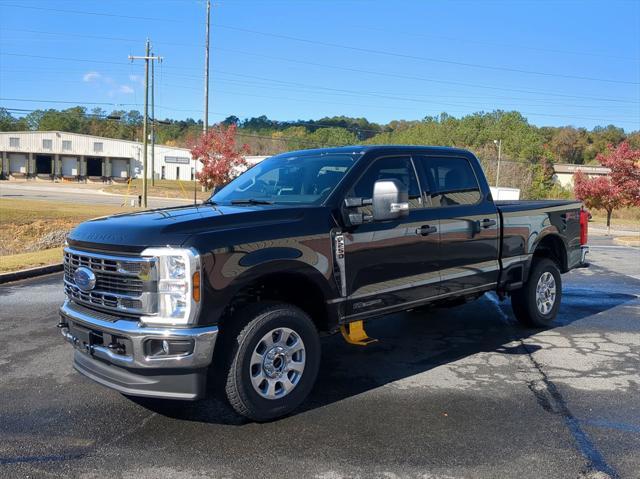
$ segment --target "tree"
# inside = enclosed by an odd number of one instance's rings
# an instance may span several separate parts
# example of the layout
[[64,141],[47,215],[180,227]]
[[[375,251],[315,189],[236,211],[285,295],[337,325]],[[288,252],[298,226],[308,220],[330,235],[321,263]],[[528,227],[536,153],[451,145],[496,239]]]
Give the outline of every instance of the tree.
[[578,163],[583,163],[583,154],[587,144],[586,133],[584,130],[580,130],[570,127],[563,127],[551,138],[550,147],[556,158],[559,162]]
[[577,198],[583,201],[588,208],[597,209],[604,209],[607,214],[607,229],[610,230],[611,218],[613,211],[623,206],[625,202],[623,198],[621,188],[613,183],[612,178],[603,176],[590,178],[581,171],[577,171],[574,175],[574,193]]
[[191,148],[192,157],[203,164],[202,170],[196,174],[196,178],[204,186],[209,189],[226,184],[234,178],[246,164],[244,156],[250,152],[246,144],[238,146],[236,140],[237,127],[234,123],[228,126],[219,124],[214,126],[196,140]]
[[636,150],[632,149],[626,140],[615,147],[610,145],[607,152],[603,154],[598,154],[597,159],[602,165],[611,169],[610,175],[612,183],[619,187],[625,206],[640,206],[640,149]]

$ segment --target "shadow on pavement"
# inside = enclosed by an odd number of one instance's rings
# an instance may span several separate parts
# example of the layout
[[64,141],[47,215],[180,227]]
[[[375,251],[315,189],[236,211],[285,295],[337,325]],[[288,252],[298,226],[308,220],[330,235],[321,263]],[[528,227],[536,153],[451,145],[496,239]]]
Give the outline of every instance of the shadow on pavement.
[[[508,355],[531,354],[542,347],[529,342],[526,349],[517,341],[533,335],[541,330],[524,328],[514,319],[507,304],[508,318],[487,297],[456,308],[422,310],[387,316],[368,323],[367,331],[380,341],[366,347],[350,346],[338,335],[322,338],[322,362],[316,385],[309,397],[294,415],[335,403],[396,381],[411,377],[483,352],[492,352]],[[250,422],[235,414],[222,397],[219,387],[213,398],[190,403],[186,402],[131,398],[136,403],[157,413],[177,419],[210,423],[241,425]],[[635,295],[599,292],[588,289],[567,288],[560,314],[560,327],[607,310],[634,299]]]

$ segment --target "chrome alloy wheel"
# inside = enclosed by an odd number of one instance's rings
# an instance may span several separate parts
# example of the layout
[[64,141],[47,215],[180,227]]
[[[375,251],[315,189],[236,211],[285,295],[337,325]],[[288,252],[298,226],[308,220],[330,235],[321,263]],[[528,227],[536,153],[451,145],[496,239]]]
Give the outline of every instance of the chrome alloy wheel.
[[536,304],[539,312],[543,315],[547,315],[553,308],[556,298],[556,283],[553,275],[549,272],[544,272],[540,277],[537,283],[536,290]]
[[289,394],[297,385],[302,377],[306,360],[305,347],[301,337],[292,329],[281,327],[272,330],[263,336],[254,349],[250,362],[250,376],[252,384],[256,392],[265,399],[279,399]]

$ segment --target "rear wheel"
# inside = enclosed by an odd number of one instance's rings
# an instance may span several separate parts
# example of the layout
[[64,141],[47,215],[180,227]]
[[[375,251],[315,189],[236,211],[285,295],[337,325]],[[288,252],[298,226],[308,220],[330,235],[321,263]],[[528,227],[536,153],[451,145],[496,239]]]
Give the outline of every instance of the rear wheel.
[[517,319],[527,326],[538,327],[551,327],[556,319],[562,296],[562,287],[560,271],[554,262],[546,258],[534,259],[529,278],[522,288],[514,292],[511,298],[512,308]]
[[316,379],[320,361],[320,342],[315,326],[309,316],[297,307],[283,303],[265,303],[250,305],[238,314],[236,326],[240,330],[237,336],[225,339],[231,342],[226,349],[229,354],[225,388],[227,399],[236,412],[253,420],[266,421],[286,415],[300,405],[311,391]]

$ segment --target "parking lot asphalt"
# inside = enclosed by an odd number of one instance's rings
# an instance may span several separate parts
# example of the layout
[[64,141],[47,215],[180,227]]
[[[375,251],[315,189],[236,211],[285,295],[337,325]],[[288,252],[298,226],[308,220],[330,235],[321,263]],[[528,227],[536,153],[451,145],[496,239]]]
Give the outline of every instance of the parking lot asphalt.
[[130,399],[86,379],[72,369],[72,349],[58,336],[56,309],[63,299],[60,274],[0,287],[0,477],[71,477],[94,478],[314,477],[324,479],[348,477],[423,478],[640,478],[640,249],[614,245],[609,239],[592,237],[591,267],[564,275],[564,295],[558,327],[546,331],[521,328],[513,319],[508,302],[500,303],[493,294],[457,308],[404,313],[370,322],[368,331],[381,341],[364,349],[348,345],[338,336],[323,338],[323,359],[318,383],[304,407],[289,417],[267,424],[251,423],[234,415],[223,401],[215,398],[192,403]]

